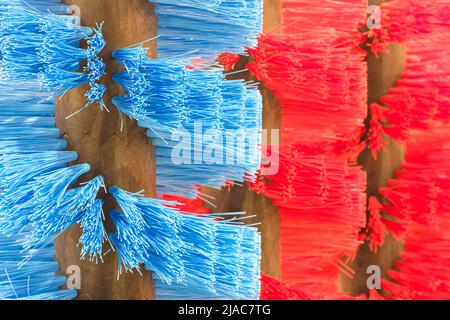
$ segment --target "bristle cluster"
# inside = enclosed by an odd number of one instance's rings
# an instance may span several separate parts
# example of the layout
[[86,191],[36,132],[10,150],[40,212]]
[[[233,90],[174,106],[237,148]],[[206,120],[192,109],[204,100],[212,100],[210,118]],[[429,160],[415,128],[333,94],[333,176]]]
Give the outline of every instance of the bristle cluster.
[[442,55],[450,50],[450,46],[445,33],[435,33],[419,39],[410,40],[405,43],[407,50],[407,60],[404,71],[394,87],[390,89],[387,95],[383,96],[380,100],[388,109],[385,114],[387,125],[383,130],[396,140],[403,141],[408,139],[410,130],[419,129],[428,130],[440,123],[447,124],[450,118],[450,89],[448,85],[450,78],[448,60]]
[[356,163],[356,158],[365,145],[361,142],[367,113],[367,65],[364,61],[365,53],[360,47],[360,37],[358,30],[367,10],[367,1],[362,0],[332,1],[283,1],[281,33],[274,32],[259,36],[258,47],[249,50],[254,59],[246,67],[272,91],[281,109],[281,146],[272,145],[270,154],[271,164],[278,163],[278,173],[267,175],[265,166],[261,171],[263,176],[250,185],[272,199],[274,204],[278,206],[281,219],[280,239],[281,243],[281,280],[294,289],[300,289],[310,297],[332,299],[339,298],[337,283],[340,272],[351,278],[354,274],[343,257],[352,257],[361,243],[360,233],[366,226],[366,175]]
[[281,164],[279,172],[275,175],[267,177],[266,190],[265,195],[273,199],[273,203],[279,207],[279,213],[281,217],[281,265],[283,281],[314,295],[330,293],[336,291],[334,287],[341,267],[345,273],[345,266],[336,267],[343,256],[352,256],[361,243],[358,236],[361,229],[365,227],[365,211],[366,197],[365,193],[366,175],[358,166],[348,165],[345,160],[321,154],[314,155],[302,153],[302,146],[292,146],[288,148],[281,147],[279,159]]
[[259,36],[258,48],[250,50],[255,60],[246,67],[273,92],[282,111],[281,126],[285,143],[302,143],[310,145],[317,152],[323,152],[348,153],[349,149],[356,148],[356,154],[360,149],[358,145],[367,115],[367,65],[363,62],[364,54],[357,46],[353,37],[345,33],[340,33],[333,29],[324,29],[313,32],[294,34],[269,34]]
[[283,283],[275,279],[263,274],[261,280],[261,293],[260,300],[311,300],[311,297],[306,294],[300,290],[294,289]]
[[33,255],[33,259],[29,260],[26,264],[20,265],[23,260],[27,259],[27,255],[20,244],[22,235],[15,235],[10,237],[0,236],[0,300],[69,300],[74,298],[78,295],[75,289],[61,290],[60,287],[66,285],[66,277],[56,275],[59,269],[58,264],[53,261],[54,249],[52,242],[46,245]]
[[407,58],[404,70],[396,84],[380,101],[387,107],[383,111],[384,132],[407,145],[405,161],[393,179],[389,180],[387,186],[379,190],[384,199],[381,220],[386,228],[404,243],[404,250],[401,254],[401,260],[395,264],[395,269],[388,271],[388,279],[383,280],[382,287],[386,293],[387,298],[400,299],[450,299],[450,280],[448,273],[450,266],[450,239],[448,233],[450,222],[449,210],[450,204],[448,194],[450,190],[449,178],[450,174],[448,161],[450,153],[448,122],[450,118],[449,68],[446,56],[449,50],[448,42],[445,38],[445,32],[449,26],[448,18],[449,1],[435,1],[428,3],[410,0],[406,1],[393,0],[381,5],[385,15],[385,27],[388,34],[386,39],[395,42],[403,42],[407,50]]
[[450,166],[449,162],[450,148],[450,133],[447,127],[436,128],[427,132],[420,130],[413,131],[409,140],[406,161],[401,170],[396,175],[396,179],[389,180],[388,187],[379,190],[389,202],[383,206],[384,211],[388,216],[383,220],[389,230],[404,240],[404,250],[401,255],[401,261],[396,264],[396,269],[387,272],[391,279],[383,282],[383,287],[387,292],[389,297],[400,299],[450,299],[450,279],[448,273],[450,266],[450,237],[448,231],[450,227],[450,218],[449,214],[450,202],[448,195],[450,191]]
[[[99,54],[106,44],[101,31],[101,25],[94,29],[77,25],[69,15],[61,14],[56,1],[35,2],[31,3],[21,2],[0,1],[0,34],[2,39],[0,45],[0,65],[3,78],[26,81],[37,78],[45,88],[55,96],[63,95],[68,91],[88,82],[91,88],[86,93],[87,102],[86,107],[97,102],[103,109],[104,105],[102,98],[106,90],[105,85],[98,83],[105,71],[105,66]],[[87,49],[79,48],[82,41],[87,41]],[[50,8],[50,12],[43,11],[47,4]],[[80,71],[82,62],[87,65]],[[33,8],[33,4],[38,4],[38,9]],[[63,5],[59,5],[62,9],[67,7]]]
[[262,22],[263,0],[223,0],[219,1],[201,0],[150,0],[151,3],[155,3],[155,8],[158,18],[158,55],[163,58],[181,55],[208,60],[212,60],[222,52],[231,52],[239,54],[245,53],[245,49],[254,45],[257,36],[262,30]]
[[80,241],[83,247],[82,257],[88,256],[93,259],[101,258],[101,246],[106,234],[97,231],[104,227],[100,218],[102,203],[96,199],[97,191],[103,184],[103,179],[98,177],[77,188],[73,188],[79,177],[91,170],[88,164],[82,164],[68,167],[68,164],[77,160],[77,153],[63,150],[67,147],[67,142],[60,138],[60,131],[55,129],[54,104],[49,94],[40,89],[37,81],[19,81],[9,80],[0,82],[0,161],[0,239],[0,249],[1,297],[7,299],[72,299],[76,294],[75,290],[61,291],[56,290],[65,282],[65,277],[56,277],[57,265],[52,262],[52,243],[56,236],[76,223],[81,223],[84,232]]
[[446,0],[437,0],[424,2],[419,0],[392,0],[381,3],[381,25],[386,31],[385,41],[392,42],[396,42],[400,43],[405,41],[435,33],[446,33],[450,27],[450,3]]
[[122,49],[114,52],[114,57],[123,63],[127,70],[112,77],[126,89],[126,95],[114,97],[113,102],[120,110],[130,117],[137,120],[139,125],[149,129],[147,133],[156,147],[157,159],[157,192],[163,194],[175,194],[195,198],[195,185],[206,185],[218,188],[223,186],[227,180],[243,181],[245,175],[249,180],[260,166],[262,114],[262,99],[257,89],[241,80],[226,80],[222,69],[188,69],[181,61],[160,59],[156,60],[146,59],[146,49],[139,47]]
[[122,212],[114,211],[110,213],[118,232],[110,235],[111,240],[119,255],[121,272],[122,268],[126,271],[139,270],[142,264],[154,273],[157,289],[157,299],[257,299],[259,295],[260,259],[260,235],[256,228],[243,226],[235,223],[233,219],[229,220],[218,220],[211,217],[179,212],[173,208],[174,203],[161,200],[142,197],[137,194],[131,194],[113,186],[110,191],[119,205]]
[[282,0],[282,10],[283,22],[282,29],[284,33],[296,34],[310,31],[322,30],[325,28],[331,28],[339,32],[356,35],[361,22],[364,22],[368,5],[368,0],[341,0],[337,1],[333,0],[314,1],[304,0]]

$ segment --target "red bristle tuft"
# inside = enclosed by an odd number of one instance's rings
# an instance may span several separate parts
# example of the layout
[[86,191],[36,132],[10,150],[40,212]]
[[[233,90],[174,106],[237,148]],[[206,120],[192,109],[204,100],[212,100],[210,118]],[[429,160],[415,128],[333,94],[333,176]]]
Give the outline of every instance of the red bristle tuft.
[[173,207],[183,212],[197,213],[202,214],[206,214],[211,212],[209,208],[205,206],[205,202],[202,200],[198,198],[192,199],[185,198],[180,196],[170,195],[164,194],[166,195],[161,195],[160,198],[167,201],[176,202],[176,204],[170,207]]
[[217,59],[222,65],[225,71],[231,71],[235,69],[236,65],[239,61],[240,60],[240,56],[238,54],[232,53],[223,53],[219,55]]
[[335,150],[346,145],[349,141],[358,144],[367,114],[367,65],[363,63],[364,55],[356,49],[356,45],[344,34],[340,34],[333,30],[326,29],[313,34],[297,35],[266,35],[259,38],[258,54],[254,55],[255,61],[246,66],[259,79],[265,82],[266,87],[273,90],[282,110],[281,126],[286,143],[295,143],[310,144],[310,148],[314,148],[321,152],[339,152],[344,153],[348,150]]
[[[447,271],[450,270],[450,232],[450,199],[448,195],[450,191],[450,142],[450,130],[445,127],[437,127],[430,131],[416,130],[409,132],[408,149],[405,163],[395,179],[389,182],[389,188],[385,188],[382,193],[391,203],[385,207],[385,212],[394,216],[400,220],[404,239],[404,250],[401,255],[401,262],[396,264],[396,270],[389,271],[388,275],[392,280],[383,282],[383,286],[389,297],[397,299],[450,299],[450,276]],[[387,223],[388,229],[393,229]]]
[[370,213],[369,219],[368,221],[368,225],[366,229],[367,239],[369,244],[369,248],[372,252],[377,253],[379,247],[383,245],[385,238],[387,234],[387,229],[382,219],[381,213],[382,205],[376,197],[373,196],[369,198],[368,205],[368,209]]
[[406,43],[408,50],[408,56],[405,69],[395,87],[390,89],[387,95],[380,99],[388,109],[386,116],[387,126],[384,131],[396,140],[403,141],[410,137],[409,131],[419,129],[428,130],[442,123],[447,123],[450,118],[450,88],[448,84],[450,80],[450,65],[441,53],[450,51],[450,45],[445,33],[429,35],[425,38],[411,40]]
[[283,12],[283,25],[282,29],[284,33],[295,33],[310,32],[314,30],[326,28],[332,28],[340,32],[345,32],[356,35],[360,24],[364,20],[368,5],[368,0],[351,0],[329,1],[292,0],[282,0]]
[[370,107],[371,118],[369,126],[367,141],[367,145],[369,149],[370,149],[372,153],[372,157],[376,160],[379,152],[386,150],[384,138],[383,136],[384,132],[384,123],[386,122],[386,118],[385,114],[387,109],[377,104],[373,103]]
[[391,42],[403,42],[433,33],[446,33],[450,28],[450,3],[445,0],[426,1],[418,0],[390,0],[381,4],[381,12],[382,16],[381,21],[382,26],[386,26],[388,35],[387,40]]

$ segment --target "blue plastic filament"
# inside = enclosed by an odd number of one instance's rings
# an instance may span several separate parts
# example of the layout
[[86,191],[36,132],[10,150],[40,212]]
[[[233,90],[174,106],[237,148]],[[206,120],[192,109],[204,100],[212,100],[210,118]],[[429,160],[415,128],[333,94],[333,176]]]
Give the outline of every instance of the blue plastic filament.
[[0,300],[69,300],[74,298],[78,295],[75,289],[65,290],[61,290],[60,287],[66,285],[66,277],[55,275],[59,268],[58,264],[54,262],[54,248],[52,242],[38,251],[26,264],[19,266],[22,261],[27,258],[20,243],[22,235],[8,237],[0,236]]
[[77,159],[77,153],[63,150],[67,147],[67,142],[60,138],[60,131],[55,128],[54,105],[51,95],[39,88],[38,81],[0,81],[0,278],[0,299],[69,299],[76,296],[76,290],[58,290],[66,282],[65,277],[55,275],[59,267],[53,261],[53,241],[59,234],[78,222],[84,231],[80,241],[82,248],[81,259],[101,260],[102,252],[102,245],[106,238],[103,223],[102,200],[96,200],[98,189],[104,186],[103,179],[98,177],[75,188],[78,178],[91,169],[87,164],[67,166]]
[[185,55],[211,61],[219,54],[223,52],[231,52],[244,55],[246,47],[256,46],[256,38],[262,31],[263,0],[223,0],[219,1],[203,0],[150,0],[155,6],[158,19],[158,55],[163,58]]
[[[102,34],[102,25],[95,28],[83,27],[75,23],[73,17],[67,14],[67,6],[58,3],[61,1],[20,1],[0,0],[0,64],[3,79],[9,79],[26,81],[38,78],[45,88],[55,96],[63,95],[70,90],[88,82],[91,88],[86,93],[87,102],[84,108],[96,102],[103,108],[103,96],[106,90],[105,86],[99,82],[105,71],[105,65],[99,55],[106,44]],[[80,48],[82,40],[87,42],[87,49]],[[82,71],[80,65],[83,61],[86,65]]]
[[[155,274],[157,298],[170,299],[258,299],[260,288],[260,250],[261,236],[256,228],[242,225],[225,220],[217,220],[212,217],[182,213],[170,207],[173,203],[129,193],[114,186],[110,190],[122,212],[114,211],[110,213],[118,231],[109,236],[119,256],[120,272],[138,270],[144,265]],[[239,216],[244,213],[234,213]]]
[[205,185],[219,189],[229,180],[242,182],[245,178],[250,179],[259,168],[261,155],[262,99],[258,90],[241,80],[226,80],[222,68],[213,68],[202,70],[188,69],[182,60],[164,59],[151,60],[146,58],[146,49],[139,47],[116,50],[112,55],[125,66],[126,71],[113,75],[113,79],[125,88],[126,95],[114,97],[113,102],[118,109],[130,117],[137,120],[139,125],[149,129],[147,133],[156,147],[157,159],[157,192],[163,194],[175,194],[191,197],[195,196],[195,185]]

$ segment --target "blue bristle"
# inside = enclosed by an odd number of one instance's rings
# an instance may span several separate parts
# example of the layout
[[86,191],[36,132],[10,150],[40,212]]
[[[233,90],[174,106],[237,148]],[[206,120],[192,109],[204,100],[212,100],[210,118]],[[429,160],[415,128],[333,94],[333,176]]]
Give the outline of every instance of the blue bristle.
[[[55,128],[55,119],[47,117],[35,117],[13,116],[0,116],[0,126],[3,128],[19,126],[22,127],[29,127],[50,128]],[[0,114],[2,114],[1,112],[0,110]]]
[[[55,96],[63,95],[68,91],[88,82],[92,89],[86,93],[87,103],[85,107],[97,102],[103,108],[103,95],[105,91],[103,85],[98,83],[105,71],[106,67],[99,55],[106,43],[102,34],[102,24],[94,28],[82,27],[72,21],[72,17],[67,15],[67,7],[62,4],[59,11],[57,1],[40,1],[24,2],[17,1],[12,4],[2,0],[0,4],[0,63],[3,78],[27,81],[34,78],[39,79],[44,87]],[[88,45],[87,49],[80,48],[81,40],[86,40]],[[84,60],[87,66],[80,70],[80,65]],[[50,6],[48,11],[44,10],[46,5]]]
[[23,249],[20,243],[23,234],[8,237],[0,236],[0,300],[66,300],[75,298],[77,294],[76,289],[66,290],[60,290],[60,287],[66,284],[66,277],[56,275],[59,269],[58,263],[53,262],[54,254],[53,244],[48,245],[34,254],[33,259],[29,260],[26,264],[20,265],[21,261],[26,258],[26,254],[23,253]]
[[[119,272],[138,270],[142,264],[154,273],[156,284],[156,294],[159,299],[255,299],[259,298],[260,248],[260,235],[256,228],[229,223],[224,220],[216,221],[213,216],[202,217],[177,211],[169,206],[174,203],[148,198],[126,192],[113,186],[110,191],[121,208],[122,213],[116,211],[110,212],[118,231],[109,236],[119,256],[120,268]],[[244,213],[234,213],[239,216]]]
[[104,241],[108,239],[103,222],[105,218],[103,214],[103,209],[102,209],[104,202],[101,200],[96,200],[91,206],[87,207],[82,216],[80,222],[83,232],[79,241],[82,245],[81,256],[82,259],[86,259],[89,257],[89,261],[103,261],[102,254],[102,248]]
[[49,12],[57,14],[64,14],[68,13],[69,9],[67,5],[61,3],[61,0],[0,0],[0,6],[5,5],[26,8],[43,12]]
[[[113,79],[125,88],[126,95],[114,97],[113,102],[122,112],[138,121],[138,125],[149,129],[147,133],[156,147],[157,165],[157,193],[177,194],[189,197],[196,197],[195,185],[205,185],[218,188],[223,186],[227,180],[244,181],[244,177],[251,176],[259,169],[261,155],[262,99],[259,91],[253,88],[247,88],[243,80],[226,80],[222,69],[188,70],[182,60],[169,60],[163,59],[153,60],[145,58],[145,49],[140,47],[117,50],[112,55],[126,66],[126,71],[113,75]],[[177,139],[190,138],[187,142],[190,149],[188,154],[183,154],[180,160],[187,159],[181,163],[174,160],[181,142]],[[240,133],[246,139],[242,148],[235,137]]]
[[189,56],[207,60],[212,59],[222,52],[231,52],[243,54],[246,48],[255,46],[258,34],[262,32],[262,22],[263,0],[223,0],[219,1],[203,0],[149,0],[155,4],[155,8],[158,18],[158,55],[163,58],[190,53]]
[[101,260],[103,240],[107,237],[103,228],[102,211],[102,200],[96,200],[98,189],[104,186],[103,179],[98,177],[77,188],[72,188],[78,177],[90,170],[88,165],[67,166],[78,158],[76,152],[60,151],[67,147],[67,141],[59,138],[61,133],[55,128],[54,103],[50,94],[41,89],[36,79],[27,81],[0,81],[0,161],[0,299],[48,300],[61,299],[74,299],[77,294],[76,290],[59,290],[66,281],[66,277],[56,275],[59,266],[53,261],[53,239],[76,223],[82,224],[83,232],[80,242],[82,249],[81,258],[88,258],[92,260]]
[[[76,181],[77,177],[89,171],[89,167],[85,165],[79,165],[61,169],[52,173],[35,178],[32,184],[33,190],[33,195],[29,207],[32,211],[28,213],[28,221],[33,224],[33,229],[29,237],[25,239],[24,246],[27,249],[33,249],[38,248],[75,224],[80,222],[87,211],[89,216],[94,218],[93,224],[97,224],[98,220],[90,211],[97,210],[97,214],[101,213],[101,206],[94,205],[97,193],[104,184],[102,177],[97,177],[84,186],[74,189],[67,190],[68,186]],[[19,215],[21,211],[15,213],[15,215]],[[91,253],[95,256],[97,252]],[[10,221],[14,219],[11,216]]]
[[16,187],[22,185],[37,176],[63,167],[69,163],[77,159],[77,153],[65,151],[47,151],[49,152],[44,152],[25,154],[0,154],[0,187],[3,192]]

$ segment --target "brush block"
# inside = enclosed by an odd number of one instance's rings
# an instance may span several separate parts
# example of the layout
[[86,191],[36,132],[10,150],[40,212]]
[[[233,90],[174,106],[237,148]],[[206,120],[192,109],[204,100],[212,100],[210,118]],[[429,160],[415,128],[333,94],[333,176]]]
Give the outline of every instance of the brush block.
[[[107,187],[114,185],[132,192],[145,190],[145,196],[155,197],[155,163],[154,150],[143,129],[138,127],[135,122],[123,116],[123,129],[121,129],[121,116],[111,102],[112,97],[124,93],[120,86],[112,81],[111,76],[123,69],[118,62],[112,59],[111,54],[113,50],[129,46],[156,36],[157,29],[153,6],[146,0],[66,0],[66,4],[78,6],[81,14],[81,25],[92,27],[104,20],[103,33],[108,45],[100,54],[107,66],[106,74],[102,80],[108,89],[104,101],[109,111],[102,111],[96,104],[68,119],[65,118],[85,105],[86,86],[72,90],[57,101],[56,115],[58,127],[69,144],[69,150],[76,151],[79,155],[78,163],[87,163],[92,166],[92,170],[86,180],[101,174],[105,179]],[[77,245],[81,232],[78,224],[63,234],[55,241],[56,259],[60,264],[60,272],[64,275],[69,265],[78,265],[81,269],[81,288],[77,299],[152,299],[154,295],[154,286],[150,272],[144,271],[142,276],[137,273],[122,274],[117,281],[118,261],[116,252],[109,252],[105,257],[104,263],[86,262],[80,260],[80,249]],[[105,213],[107,217],[106,226],[108,233],[115,230],[107,213],[117,205],[109,195],[99,195],[106,200]],[[146,43],[150,50],[150,58],[156,58],[156,41]],[[109,244],[104,244],[104,250],[109,250]]]

